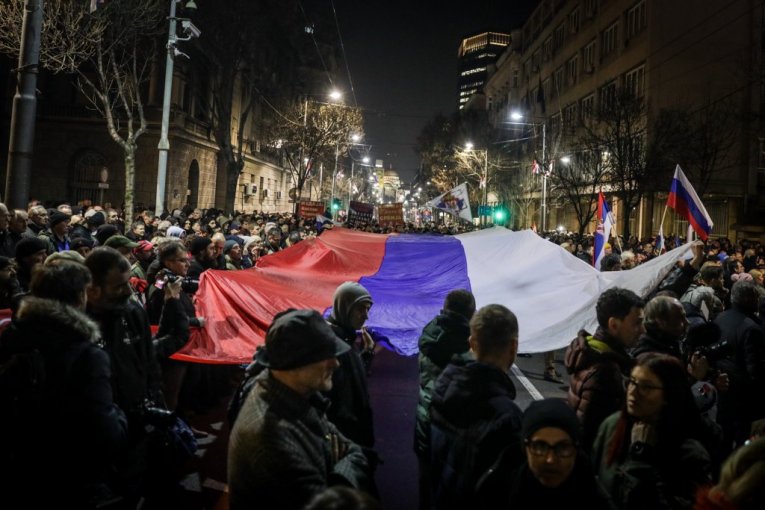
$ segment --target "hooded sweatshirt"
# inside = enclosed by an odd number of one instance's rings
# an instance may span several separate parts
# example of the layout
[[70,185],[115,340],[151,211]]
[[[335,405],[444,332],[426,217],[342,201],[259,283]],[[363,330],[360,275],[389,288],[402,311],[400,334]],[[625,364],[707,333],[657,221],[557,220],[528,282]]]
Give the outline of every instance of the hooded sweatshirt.
[[340,285],[335,292],[332,311],[328,321],[335,334],[350,345],[351,349],[337,358],[341,366],[333,373],[333,386],[327,397],[333,402],[327,413],[329,420],[347,437],[362,446],[372,447],[374,443],[372,412],[367,385],[366,372],[356,344],[357,333],[350,325],[350,315],[355,306],[362,303],[373,303],[370,294],[363,286],[355,282],[347,282]]

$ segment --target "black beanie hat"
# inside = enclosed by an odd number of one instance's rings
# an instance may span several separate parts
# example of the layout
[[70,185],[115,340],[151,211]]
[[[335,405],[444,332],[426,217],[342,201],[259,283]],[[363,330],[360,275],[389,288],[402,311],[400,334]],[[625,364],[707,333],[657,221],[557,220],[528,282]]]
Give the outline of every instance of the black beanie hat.
[[547,427],[552,427],[561,429],[567,432],[574,442],[579,442],[580,438],[580,425],[574,411],[564,400],[555,398],[541,400],[532,402],[523,414],[522,423],[522,435],[524,439],[529,439],[537,430]]
[[211,244],[212,240],[208,237],[197,237],[191,241],[190,246],[190,252],[192,256],[196,256],[207,248],[207,246]]
[[98,227],[95,237],[97,239],[99,246],[104,246],[109,237],[111,237],[119,233],[118,229],[115,225],[109,224],[105,224]]
[[105,217],[102,212],[98,211],[91,216],[87,219],[88,225],[92,226],[97,228],[105,223]]
[[49,221],[49,227],[52,228],[58,224],[71,218],[68,214],[58,211],[50,216]]
[[25,237],[20,240],[16,246],[15,257],[17,261],[43,250],[47,250],[48,244],[42,239],[35,237]]

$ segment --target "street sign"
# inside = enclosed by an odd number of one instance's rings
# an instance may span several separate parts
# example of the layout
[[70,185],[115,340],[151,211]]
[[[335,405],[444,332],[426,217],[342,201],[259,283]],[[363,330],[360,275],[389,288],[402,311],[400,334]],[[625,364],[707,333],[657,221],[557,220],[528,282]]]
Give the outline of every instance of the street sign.
[[109,183],[103,182],[99,182],[98,184],[97,182],[98,189],[109,189]]

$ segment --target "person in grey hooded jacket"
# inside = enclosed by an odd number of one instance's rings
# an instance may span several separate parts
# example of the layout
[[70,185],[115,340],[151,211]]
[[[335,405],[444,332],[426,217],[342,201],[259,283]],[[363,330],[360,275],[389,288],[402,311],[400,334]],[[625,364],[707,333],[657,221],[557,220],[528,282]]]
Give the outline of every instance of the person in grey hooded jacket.
[[[347,437],[362,446],[370,448],[374,445],[374,437],[372,412],[367,385],[366,371],[360,354],[362,350],[372,351],[374,343],[370,335],[363,327],[373,302],[369,292],[361,285],[355,282],[345,282],[336,289],[333,300],[333,307],[328,321],[335,334],[351,346],[351,350],[337,357],[340,364],[339,368],[334,372],[332,389],[326,394],[332,403],[327,413],[329,420]],[[357,339],[361,341],[361,346],[357,345]]]

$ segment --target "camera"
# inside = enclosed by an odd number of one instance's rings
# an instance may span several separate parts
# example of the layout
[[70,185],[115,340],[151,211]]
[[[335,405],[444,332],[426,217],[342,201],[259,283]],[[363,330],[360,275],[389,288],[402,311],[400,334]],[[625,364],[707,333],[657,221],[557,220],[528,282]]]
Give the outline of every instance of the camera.
[[189,20],[181,20],[182,29],[187,36],[191,38],[199,38],[201,34],[201,30],[197,27]]
[[696,352],[706,357],[710,364],[714,364],[718,361],[725,358],[733,351],[733,347],[727,339],[723,338],[720,328],[715,323],[705,323],[690,328],[686,335],[685,342],[685,350],[689,359]]
[[720,341],[706,346],[699,346],[695,351],[705,357],[711,362],[719,360],[725,357],[732,352],[732,347],[727,339],[721,339]]
[[174,283],[180,279],[181,277],[170,272],[165,270],[158,274],[154,284],[157,289],[163,289],[166,284],[170,284]]

